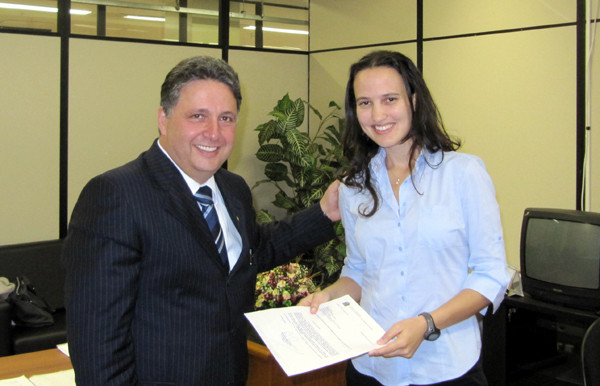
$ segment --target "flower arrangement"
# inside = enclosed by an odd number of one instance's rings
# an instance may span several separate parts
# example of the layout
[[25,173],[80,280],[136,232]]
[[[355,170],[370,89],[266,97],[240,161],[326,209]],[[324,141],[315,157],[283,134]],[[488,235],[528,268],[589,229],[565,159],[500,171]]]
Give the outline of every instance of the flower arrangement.
[[279,266],[270,271],[264,272],[259,274],[256,281],[255,302],[255,310],[296,305],[300,300],[316,290],[316,287],[312,280],[307,267],[298,263],[291,263]]

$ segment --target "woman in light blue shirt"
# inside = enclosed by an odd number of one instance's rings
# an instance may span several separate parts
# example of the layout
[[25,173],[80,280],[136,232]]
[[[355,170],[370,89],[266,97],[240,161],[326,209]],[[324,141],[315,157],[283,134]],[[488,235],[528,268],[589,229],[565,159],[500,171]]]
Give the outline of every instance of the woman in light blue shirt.
[[476,315],[492,305],[496,310],[502,300],[508,280],[502,227],[494,187],[480,158],[456,152],[461,143],[447,135],[438,110],[420,73],[410,59],[397,52],[375,51],[351,66],[346,93],[346,127],[343,140],[344,150],[351,162],[340,190],[340,207],[346,235],[347,255],[340,279],[331,286],[304,299],[301,304],[311,306],[312,312],[317,312],[319,304],[349,293],[387,331],[378,343],[385,345],[349,362],[347,376],[348,385],[410,385],[414,384],[471,385],[488,385],[479,361],[481,346],[480,330]]

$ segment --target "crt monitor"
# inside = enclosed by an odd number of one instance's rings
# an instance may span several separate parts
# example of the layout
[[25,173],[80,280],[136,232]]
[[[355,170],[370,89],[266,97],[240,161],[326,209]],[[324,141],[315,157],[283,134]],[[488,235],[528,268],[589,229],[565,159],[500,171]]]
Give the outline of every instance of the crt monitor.
[[527,208],[524,213],[521,234],[521,277],[524,293],[534,298],[548,302],[584,309],[600,310],[600,213],[561,209],[545,208]]

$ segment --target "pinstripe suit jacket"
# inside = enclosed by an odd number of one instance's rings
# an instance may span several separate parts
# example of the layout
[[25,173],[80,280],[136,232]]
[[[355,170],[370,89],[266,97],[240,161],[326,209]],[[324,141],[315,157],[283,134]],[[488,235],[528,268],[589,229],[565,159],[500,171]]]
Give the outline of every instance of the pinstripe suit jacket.
[[203,216],[180,173],[154,142],[151,148],[132,162],[93,178],[82,191],[72,215],[62,257],[66,272],[66,300],[69,349],[78,385],[209,385],[244,384],[247,373],[246,322],[243,313],[252,309],[256,274],[285,262],[302,251],[332,238],[334,233],[330,222],[316,205],[287,220],[265,226],[256,224],[249,188],[242,178],[222,169],[214,175],[230,214],[242,238],[243,246],[238,262],[229,274],[223,266]]

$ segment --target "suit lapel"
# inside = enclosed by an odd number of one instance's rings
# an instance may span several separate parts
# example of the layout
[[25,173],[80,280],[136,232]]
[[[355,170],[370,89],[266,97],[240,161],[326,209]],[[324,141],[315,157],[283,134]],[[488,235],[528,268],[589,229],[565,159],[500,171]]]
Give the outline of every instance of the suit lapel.
[[249,245],[248,237],[249,233],[245,226],[246,222],[246,209],[236,194],[237,189],[231,179],[227,177],[227,172],[221,169],[215,174],[215,180],[222,196],[229,215],[242,239],[242,246],[241,253],[237,262],[232,271],[236,271],[239,266],[248,258],[246,251],[248,251]]
[[209,256],[222,266],[218,252],[207,224],[185,181],[173,163],[169,160],[158,146],[157,141],[155,141],[151,148],[145,153],[144,157],[150,174],[156,183],[157,189],[161,191],[165,204],[164,209],[167,211],[195,235],[201,246]]

